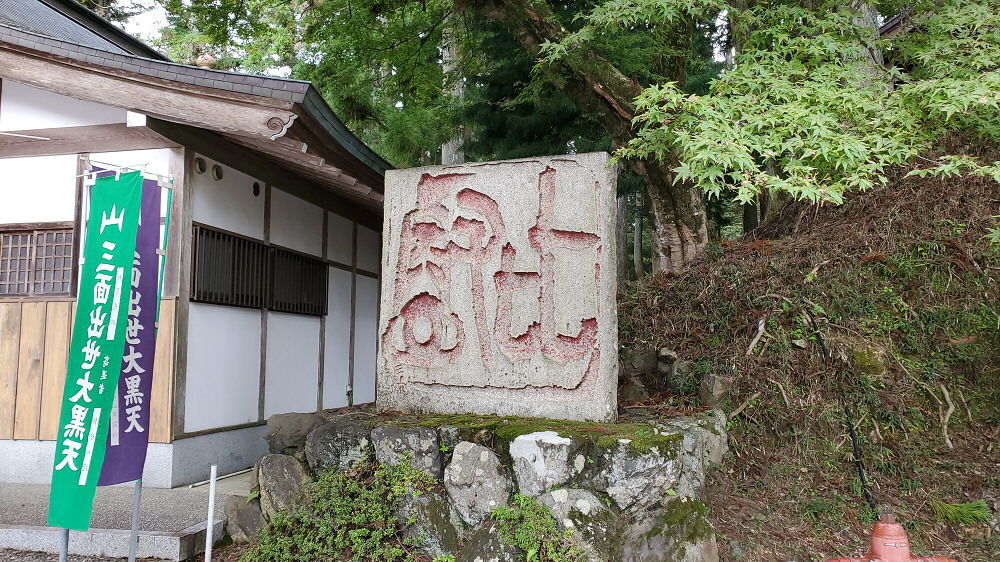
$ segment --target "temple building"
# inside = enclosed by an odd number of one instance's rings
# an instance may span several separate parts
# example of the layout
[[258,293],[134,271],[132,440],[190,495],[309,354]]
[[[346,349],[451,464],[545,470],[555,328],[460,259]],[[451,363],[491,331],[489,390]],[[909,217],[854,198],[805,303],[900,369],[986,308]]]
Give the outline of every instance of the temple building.
[[374,402],[384,173],[389,165],[348,130],[309,82],[220,71],[175,63],[71,0],[0,0],[0,460],[0,482],[47,483],[50,478],[77,285],[91,170],[140,170],[160,184],[165,205],[161,221],[166,248],[151,407],[150,442],[143,483],[152,487],[173,487],[205,479],[212,463],[224,474],[249,467],[266,451],[264,420],[276,413],[313,411]]

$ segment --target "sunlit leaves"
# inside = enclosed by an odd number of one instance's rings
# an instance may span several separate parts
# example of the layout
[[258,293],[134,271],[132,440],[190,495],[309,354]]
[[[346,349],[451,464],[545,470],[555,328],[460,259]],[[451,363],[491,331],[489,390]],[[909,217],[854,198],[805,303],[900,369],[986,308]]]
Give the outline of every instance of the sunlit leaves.
[[[675,169],[678,179],[692,181],[713,195],[732,189],[740,201],[748,201],[765,188],[808,200],[840,202],[846,193],[885,183],[892,167],[910,162],[927,151],[947,132],[965,132],[1000,139],[1000,1],[952,0],[928,15],[914,15],[915,28],[894,42],[876,40],[872,29],[859,26],[857,15],[828,4],[814,11],[792,5],[759,7],[739,14],[748,38],[734,68],[715,81],[708,96],[689,96],[667,83],[648,88],[636,101],[638,136],[617,155],[626,158],[677,156],[681,164]],[[925,166],[917,173],[969,173],[997,177],[996,168],[967,157],[953,157]],[[883,68],[873,63],[872,54],[883,48],[902,67]]]

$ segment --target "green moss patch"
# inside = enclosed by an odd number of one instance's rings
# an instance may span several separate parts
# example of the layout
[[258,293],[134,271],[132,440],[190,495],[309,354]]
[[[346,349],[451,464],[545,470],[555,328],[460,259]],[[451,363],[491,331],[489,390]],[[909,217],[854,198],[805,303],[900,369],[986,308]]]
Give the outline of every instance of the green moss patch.
[[517,436],[536,432],[553,431],[566,438],[589,444],[601,449],[615,448],[621,440],[628,440],[628,448],[638,454],[645,454],[656,448],[660,453],[669,454],[676,451],[682,439],[680,434],[662,433],[653,426],[642,424],[620,423],[601,423],[539,418],[505,417],[462,414],[433,414],[429,415],[402,415],[382,416],[385,424],[418,427],[436,427],[448,426],[457,428],[462,439],[489,443],[504,451]]

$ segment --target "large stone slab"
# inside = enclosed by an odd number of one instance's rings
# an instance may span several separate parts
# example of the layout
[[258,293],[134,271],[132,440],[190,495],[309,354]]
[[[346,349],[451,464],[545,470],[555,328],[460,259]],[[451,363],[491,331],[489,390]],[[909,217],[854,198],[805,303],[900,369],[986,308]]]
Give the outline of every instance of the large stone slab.
[[604,152],[452,166],[387,171],[377,405],[380,410],[452,413],[473,413],[606,421],[616,418],[617,355],[615,211],[616,173]]

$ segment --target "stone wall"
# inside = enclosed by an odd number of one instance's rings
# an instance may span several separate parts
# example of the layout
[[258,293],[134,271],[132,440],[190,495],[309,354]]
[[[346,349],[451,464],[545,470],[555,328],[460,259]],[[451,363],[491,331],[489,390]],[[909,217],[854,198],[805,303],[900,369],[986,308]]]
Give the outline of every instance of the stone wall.
[[271,452],[256,465],[254,479],[259,491],[259,499],[236,501],[227,506],[229,533],[237,540],[246,540],[279,511],[291,507],[301,496],[302,487],[323,469],[346,469],[359,462],[397,463],[406,459],[441,483],[437,490],[415,497],[401,508],[398,521],[405,534],[418,539],[429,556],[455,554],[458,561],[523,560],[525,554],[500,539],[490,514],[496,507],[508,504],[516,492],[534,498],[549,508],[560,528],[573,530],[572,538],[593,561],[717,562],[715,537],[704,501],[706,474],[727,452],[724,418],[718,411],[647,424],[598,424],[535,419],[462,416],[389,417],[360,412],[338,415],[290,414],[270,418],[268,440]]

